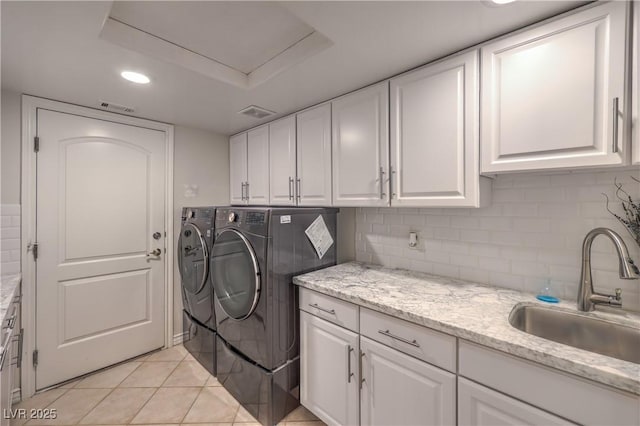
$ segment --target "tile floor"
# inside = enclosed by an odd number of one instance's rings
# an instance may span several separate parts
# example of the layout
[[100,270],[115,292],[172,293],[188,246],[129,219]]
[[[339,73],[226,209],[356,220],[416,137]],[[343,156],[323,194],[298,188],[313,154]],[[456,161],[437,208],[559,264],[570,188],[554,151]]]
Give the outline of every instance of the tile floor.
[[[10,426],[67,425],[145,425],[244,426],[259,426],[256,420],[180,345],[147,355],[41,393],[20,403],[16,408],[22,408],[27,410],[45,408],[57,410],[57,418],[53,420],[29,420],[13,419]],[[280,424],[287,426],[323,426],[324,424],[302,406],[288,415]]]

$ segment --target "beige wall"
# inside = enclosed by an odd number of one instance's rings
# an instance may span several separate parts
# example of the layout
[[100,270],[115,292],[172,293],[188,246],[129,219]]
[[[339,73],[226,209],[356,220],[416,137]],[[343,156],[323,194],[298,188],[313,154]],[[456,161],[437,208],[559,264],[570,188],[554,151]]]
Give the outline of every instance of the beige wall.
[[[228,137],[202,130],[175,126],[174,170],[174,247],[176,247],[180,230],[181,208],[187,206],[206,206],[229,205],[229,170]],[[177,262],[174,258],[176,265],[174,269],[174,335],[182,332],[182,302],[180,278],[177,268]],[[197,195],[193,197],[185,197],[185,185],[198,185]]]
[[21,97],[18,93],[2,90],[0,97],[1,101],[1,153],[0,151],[1,164],[0,168],[1,172],[0,178],[1,184],[1,198],[0,202],[3,204],[20,204],[20,176],[21,154]]

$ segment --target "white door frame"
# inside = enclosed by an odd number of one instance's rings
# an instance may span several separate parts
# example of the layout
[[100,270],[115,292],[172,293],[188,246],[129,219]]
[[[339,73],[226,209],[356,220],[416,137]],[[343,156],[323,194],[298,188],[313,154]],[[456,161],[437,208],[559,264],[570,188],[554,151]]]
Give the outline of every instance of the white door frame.
[[165,184],[165,230],[166,234],[165,279],[165,348],[173,345],[173,262],[174,257],[173,236],[173,189],[174,125],[152,121],[27,95],[22,95],[22,150],[21,191],[21,252],[22,288],[22,316],[24,335],[22,354],[21,382],[22,398],[29,398],[35,393],[36,385],[35,369],[33,368],[32,355],[36,345],[35,331],[36,327],[36,264],[30,249],[30,243],[35,242],[36,220],[36,154],[34,150],[34,140],[37,130],[36,112],[38,108],[130,125],[163,131],[166,137]]

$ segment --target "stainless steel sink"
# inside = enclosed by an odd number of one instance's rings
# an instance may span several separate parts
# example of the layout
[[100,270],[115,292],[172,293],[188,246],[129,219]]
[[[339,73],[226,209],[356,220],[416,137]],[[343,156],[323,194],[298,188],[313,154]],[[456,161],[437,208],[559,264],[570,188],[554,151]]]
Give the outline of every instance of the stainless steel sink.
[[518,305],[510,312],[509,321],[512,326],[524,332],[567,345],[619,359],[640,364],[640,328],[634,327],[555,308],[531,305]]

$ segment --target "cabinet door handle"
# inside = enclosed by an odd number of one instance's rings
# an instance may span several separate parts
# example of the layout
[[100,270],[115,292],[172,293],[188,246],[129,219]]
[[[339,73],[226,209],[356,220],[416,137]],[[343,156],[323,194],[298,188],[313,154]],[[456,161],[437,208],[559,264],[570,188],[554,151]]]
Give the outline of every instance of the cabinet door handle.
[[393,168],[394,167],[390,167],[389,184],[389,186],[391,194],[391,198],[394,198],[396,195],[395,189],[393,186],[393,176],[394,176],[396,172]]
[[380,166],[379,174],[380,186],[380,199],[384,199],[385,195],[384,188],[384,177],[385,173],[384,170],[382,166]]
[[350,383],[351,381],[351,376],[352,378],[353,374],[351,371],[351,353],[354,349],[349,345],[347,345],[347,350],[346,354],[347,358],[347,382]]
[[298,203],[301,199],[301,180],[302,179],[298,178],[296,180],[296,187],[297,185],[296,192],[296,197],[298,201]]
[[293,200],[294,199],[293,192],[293,187],[294,179],[291,177],[289,177],[289,182],[288,186],[289,194],[289,200]]
[[393,334],[388,330],[378,330],[379,333],[389,337],[407,344],[420,348],[420,344],[414,339],[415,340],[409,340],[399,336]]
[[248,201],[250,197],[249,184],[249,182],[245,182],[246,194],[246,200]]
[[365,381],[363,367],[363,359],[365,355],[365,352],[361,351],[360,350],[359,363],[360,383],[360,388],[361,390]]
[[618,150],[618,118],[619,100],[618,96],[613,99],[613,110],[612,108],[613,113],[612,120],[613,118],[612,125],[612,152],[617,154]]
[[241,182],[241,200],[243,201],[245,200],[244,191],[244,187],[245,183],[243,182]]
[[320,306],[316,303],[312,304],[309,304],[309,306],[317,309],[324,312],[328,313],[332,315],[335,315],[335,310],[333,309],[327,309]]

